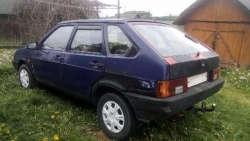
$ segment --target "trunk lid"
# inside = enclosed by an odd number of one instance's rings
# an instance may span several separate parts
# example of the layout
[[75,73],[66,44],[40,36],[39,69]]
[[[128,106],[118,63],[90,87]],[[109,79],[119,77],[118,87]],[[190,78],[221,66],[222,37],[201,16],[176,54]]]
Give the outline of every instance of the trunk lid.
[[219,67],[219,58],[218,54],[212,51],[208,51],[210,52],[198,53],[190,55],[175,56],[169,57],[164,58],[164,60],[168,62],[169,66],[170,79],[175,79],[185,77],[189,77],[201,74],[207,72],[208,72]]

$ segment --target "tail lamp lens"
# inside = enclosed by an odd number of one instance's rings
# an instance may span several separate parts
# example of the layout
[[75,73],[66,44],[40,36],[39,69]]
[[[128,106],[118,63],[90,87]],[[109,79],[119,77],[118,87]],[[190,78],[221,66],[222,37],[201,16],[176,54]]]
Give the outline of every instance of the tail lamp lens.
[[183,78],[174,80],[166,81],[158,81],[157,97],[162,98],[168,97],[173,95],[178,94],[185,92],[187,92],[187,78]]
[[218,79],[219,77],[220,79],[220,68],[219,68],[212,70],[210,73],[210,81],[213,81]]

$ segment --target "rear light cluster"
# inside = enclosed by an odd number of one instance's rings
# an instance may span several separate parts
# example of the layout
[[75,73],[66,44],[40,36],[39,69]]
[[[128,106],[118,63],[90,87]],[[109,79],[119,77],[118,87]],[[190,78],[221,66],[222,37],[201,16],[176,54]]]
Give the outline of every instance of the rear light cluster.
[[182,93],[187,91],[187,78],[183,78],[174,80],[166,81],[158,81],[158,88],[157,97],[161,98],[168,97],[173,95]]
[[[188,88],[188,79],[186,76],[185,78],[175,79],[176,80],[162,81],[158,81],[157,96],[159,98],[164,98],[172,96],[178,94],[182,93],[187,92]],[[208,80],[211,81],[213,81],[219,78],[220,76],[220,69],[218,68],[213,70],[212,70],[208,76],[209,76]]]
[[216,68],[218,69],[215,69],[211,71],[210,72],[210,77],[209,81],[213,81],[218,79],[219,77],[220,79],[220,68]]

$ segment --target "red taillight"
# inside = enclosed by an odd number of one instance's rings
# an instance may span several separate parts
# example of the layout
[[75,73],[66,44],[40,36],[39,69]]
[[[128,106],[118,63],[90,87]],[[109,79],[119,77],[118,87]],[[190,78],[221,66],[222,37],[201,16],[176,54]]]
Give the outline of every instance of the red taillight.
[[210,73],[210,79],[208,80],[212,81],[217,80],[219,77],[220,79],[220,68],[219,68],[212,70]]
[[157,97],[162,98],[168,97],[173,95],[178,94],[185,92],[187,92],[187,78],[183,78],[179,79],[166,81],[158,81]]

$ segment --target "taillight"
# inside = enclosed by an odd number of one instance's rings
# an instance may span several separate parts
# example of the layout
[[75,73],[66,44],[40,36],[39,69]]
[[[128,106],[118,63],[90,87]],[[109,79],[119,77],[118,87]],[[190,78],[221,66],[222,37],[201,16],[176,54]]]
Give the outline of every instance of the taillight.
[[166,81],[158,81],[157,96],[157,97],[162,98],[168,97],[173,95],[178,94],[185,92],[187,92],[188,87],[187,86],[187,78],[181,78],[179,79],[172,80]]
[[217,80],[219,77],[220,79],[220,68],[219,68],[212,70],[210,73],[210,79],[208,80],[212,81]]

